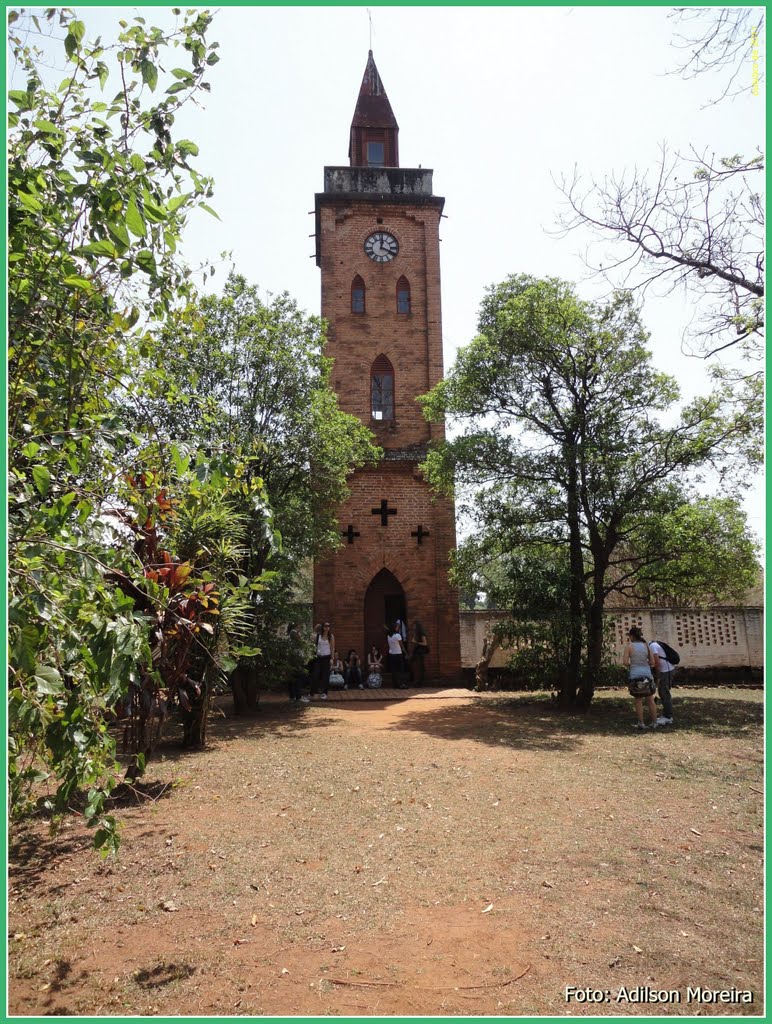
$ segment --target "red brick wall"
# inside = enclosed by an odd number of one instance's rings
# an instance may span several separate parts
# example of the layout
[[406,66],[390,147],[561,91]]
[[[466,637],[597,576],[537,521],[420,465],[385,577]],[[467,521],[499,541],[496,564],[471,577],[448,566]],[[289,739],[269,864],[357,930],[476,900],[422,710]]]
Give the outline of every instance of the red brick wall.
[[[414,207],[363,198],[343,205],[338,198],[321,206],[322,315],[329,323],[327,354],[334,359],[333,384],[343,408],[371,426],[382,447],[401,448],[425,441],[438,432],[425,422],[414,398],[425,393],[443,377],[438,226],[440,209],[431,203]],[[370,417],[370,366],[381,353],[387,356],[395,369],[396,422],[389,425],[374,423]],[[386,230],[396,237],[400,247],[398,256],[389,263],[378,264],[367,258],[363,247],[366,238],[375,230]],[[364,280],[366,291],[366,313],[351,313],[351,282],[357,274]],[[405,275],[411,287],[411,314],[397,314],[396,282]]]
[[[443,434],[443,424],[427,424],[415,400],[442,378],[439,237],[440,198],[401,204],[363,194],[357,197],[323,196],[320,201],[320,246],[322,277],[322,313],[329,325],[326,354],[334,359],[332,379],[341,407],[371,427],[379,444],[401,458],[384,460],[379,467],[355,473],[349,482],[352,494],[339,511],[341,531],[351,523],[359,535],[314,569],[314,621],[331,620],[338,650],[344,654],[351,646],[365,654],[364,605],[366,591],[374,576],[385,568],[395,576],[405,592],[408,625],[420,618],[431,645],[426,667],[429,678],[454,679],[460,674],[458,594],[448,581],[449,552],[455,547],[454,509],[451,501],[434,498],[417,470],[418,458],[408,450]],[[395,373],[395,421],[379,424],[370,418],[370,366],[381,353],[389,358]],[[375,230],[386,230],[398,238],[399,255],[387,264],[376,264],[364,254],[364,240]],[[366,314],[351,314],[351,283],[356,274],[365,281]],[[396,283],[404,275],[411,288],[411,313],[397,314]],[[372,511],[384,499],[397,511],[385,527]],[[420,545],[413,535],[420,523],[429,534]]]

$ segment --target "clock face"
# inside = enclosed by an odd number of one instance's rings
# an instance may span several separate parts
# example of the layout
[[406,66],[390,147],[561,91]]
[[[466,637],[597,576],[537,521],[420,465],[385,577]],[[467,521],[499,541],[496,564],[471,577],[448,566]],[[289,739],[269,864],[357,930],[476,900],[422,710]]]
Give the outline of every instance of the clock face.
[[364,244],[365,251],[369,258],[378,263],[384,263],[393,259],[397,254],[399,250],[399,246],[397,240],[390,233],[379,231],[370,235],[366,240]]

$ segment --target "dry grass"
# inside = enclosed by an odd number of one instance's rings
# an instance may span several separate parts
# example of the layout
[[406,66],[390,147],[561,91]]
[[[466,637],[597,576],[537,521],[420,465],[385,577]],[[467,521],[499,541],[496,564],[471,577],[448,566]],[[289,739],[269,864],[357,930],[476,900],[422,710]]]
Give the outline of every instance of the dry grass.
[[[121,809],[125,844],[117,862],[103,865],[88,851],[89,838],[76,820],[51,840],[43,822],[29,823],[14,836],[10,902],[10,1001],[13,1014],[466,1015],[658,1014],[660,1006],[614,1002],[620,986],[680,990],[684,1001],[666,1008],[670,1014],[762,1014],[762,693],[753,689],[675,690],[677,728],[636,735],[632,730],[631,700],[614,691],[601,693],[589,715],[564,717],[541,695],[503,695],[356,705],[267,703],[252,720],[214,718],[209,752],[189,756],[168,743],[147,774],[150,797]],[[752,1006],[686,1004],[687,986],[752,989]],[[611,992],[610,1004],[565,1004],[567,984]]]

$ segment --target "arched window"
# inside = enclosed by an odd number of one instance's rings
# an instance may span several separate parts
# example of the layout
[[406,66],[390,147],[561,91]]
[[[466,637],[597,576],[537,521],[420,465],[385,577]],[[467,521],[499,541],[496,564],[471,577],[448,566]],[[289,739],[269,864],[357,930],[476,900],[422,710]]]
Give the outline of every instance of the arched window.
[[396,286],[397,306],[397,312],[400,314],[410,314],[411,309],[410,284],[403,275],[398,281]]
[[371,415],[373,420],[382,421],[390,421],[394,419],[394,373],[392,364],[385,355],[380,355],[373,363],[371,367]]
[[363,279],[357,274],[352,282],[351,289],[351,312],[362,314],[365,312],[365,285]]

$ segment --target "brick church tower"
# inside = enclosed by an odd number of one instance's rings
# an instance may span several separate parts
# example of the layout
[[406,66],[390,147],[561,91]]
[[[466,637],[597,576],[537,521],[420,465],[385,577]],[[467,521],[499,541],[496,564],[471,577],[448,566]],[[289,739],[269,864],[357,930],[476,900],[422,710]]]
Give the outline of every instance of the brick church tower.
[[378,466],[358,471],[348,480],[351,495],[338,512],[343,544],[332,556],[314,566],[314,622],[330,620],[342,658],[353,646],[363,659],[372,643],[384,649],[384,624],[403,617],[410,630],[416,619],[422,623],[431,648],[425,664],[428,679],[456,679],[460,672],[458,593],[448,582],[449,553],[455,546],[454,503],[432,495],[418,468],[432,439],[444,436],[444,424],[427,424],[415,399],[436,384],[443,375],[440,287],[439,222],[445,200],[432,194],[432,170],[399,168],[398,126],[370,51],[351,127],[348,167],[324,167],[324,192],[316,194],[316,262],[321,269],[322,315],[329,323],[326,355],[334,359],[332,378],[341,408],[369,426],[385,455]]

